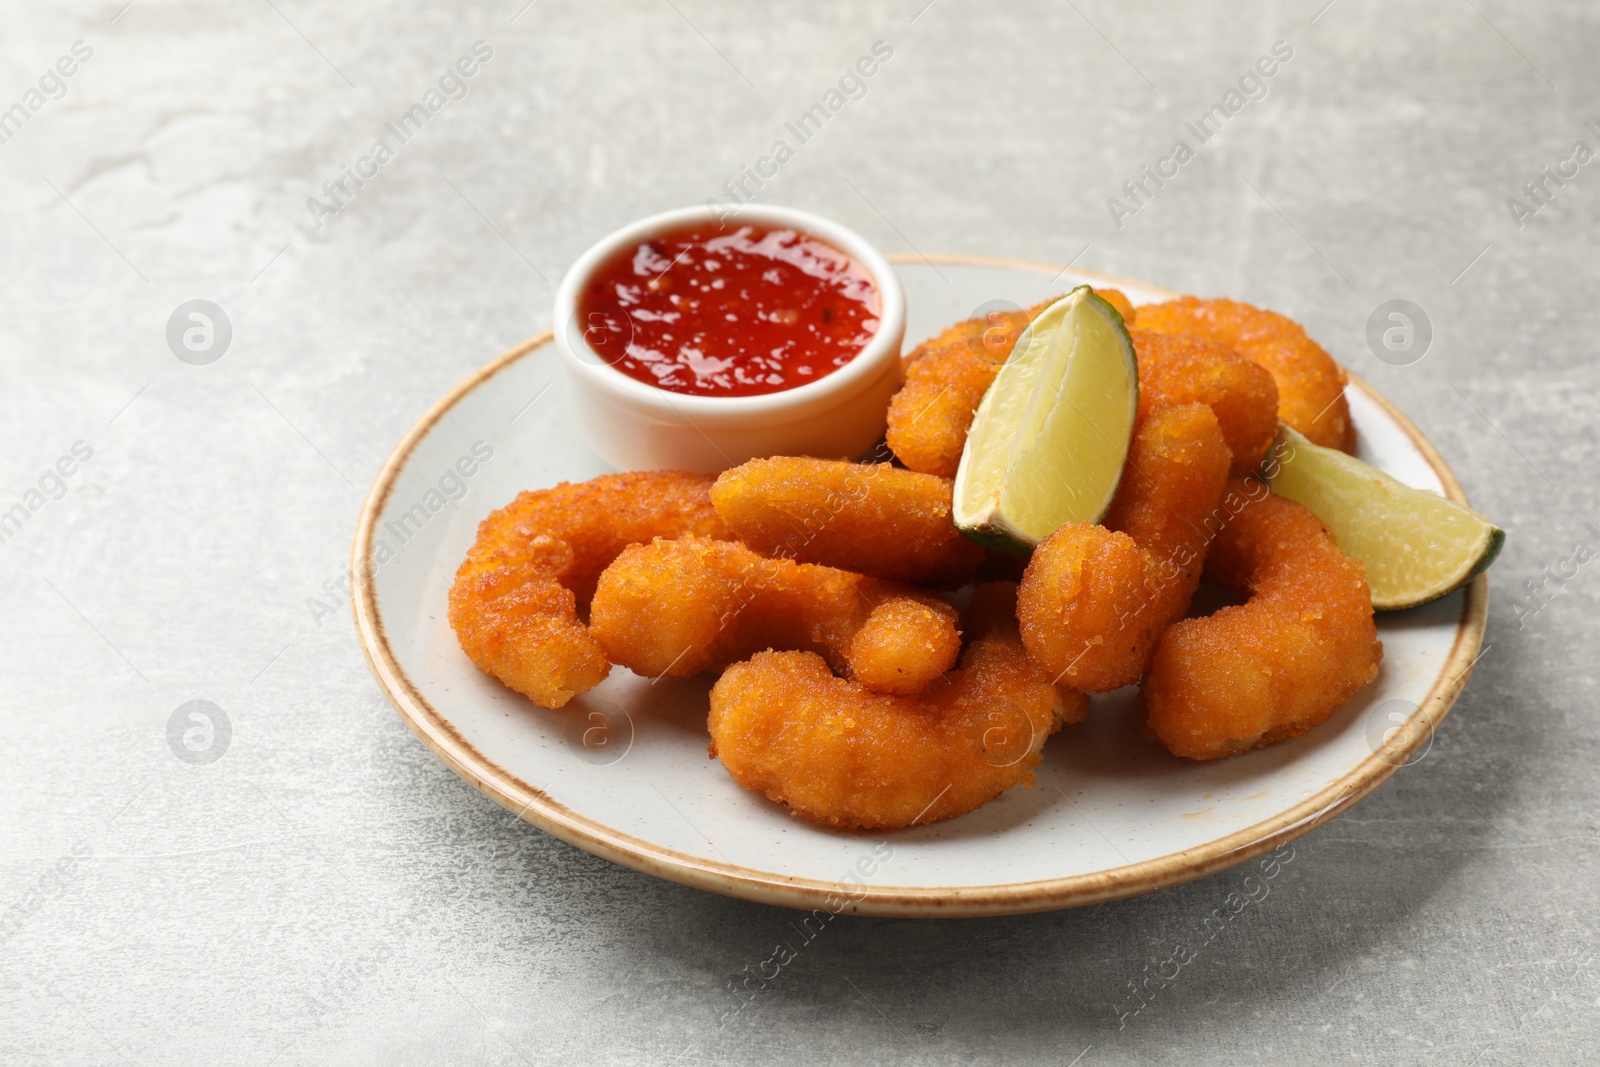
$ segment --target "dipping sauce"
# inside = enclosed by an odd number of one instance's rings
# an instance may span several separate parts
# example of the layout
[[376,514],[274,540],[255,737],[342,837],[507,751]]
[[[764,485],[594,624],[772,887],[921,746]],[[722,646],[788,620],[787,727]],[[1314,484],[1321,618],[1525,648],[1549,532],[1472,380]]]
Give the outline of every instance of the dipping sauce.
[[607,363],[631,377],[674,393],[705,396],[745,396],[783,391],[816,381],[846,365],[869,343],[879,326],[880,294],[864,267],[841,251],[815,237],[790,229],[765,229],[751,225],[721,226],[706,220],[658,235],[601,265],[576,301],[585,342]]

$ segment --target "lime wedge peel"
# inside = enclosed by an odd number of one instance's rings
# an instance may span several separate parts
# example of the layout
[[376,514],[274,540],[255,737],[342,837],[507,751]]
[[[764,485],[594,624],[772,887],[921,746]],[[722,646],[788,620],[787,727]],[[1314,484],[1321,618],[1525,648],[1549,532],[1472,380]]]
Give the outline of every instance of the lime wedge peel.
[[1131,339],[1116,308],[1082,285],[1044,310],[1026,329],[977,409],[954,482],[953,519],[966,536],[999,550],[1023,556],[1058,527],[1068,522],[1099,522],[1111,505],[1125,466],[1138,408],[1137,364]]
[[1503,547],[1505,533],[1477,512],[1432,492],[1407,485],[1346,453],[1312,444],[1296,431],[1280,424],[1280,440],[1263,472],[1274,492],[1303,504],[1329,527],[1342,550],[1365,565],[1375,610],[1396,610],[1421,605],[1453,592],[1487,569]]

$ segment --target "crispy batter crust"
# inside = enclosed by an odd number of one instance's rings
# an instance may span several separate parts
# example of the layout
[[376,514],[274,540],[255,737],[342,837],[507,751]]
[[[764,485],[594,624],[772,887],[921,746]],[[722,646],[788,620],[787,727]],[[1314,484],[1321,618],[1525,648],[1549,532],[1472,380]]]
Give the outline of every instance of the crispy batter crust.
[[795,815],[840,828],[889,829],[944,819],[970,811],[1017,784],[1029,784],[1044,740],[1064,722],[1081,719],[1087,708],[1086,696],[1058,690],[1027,656],[1016,632],[1013,585],[998,583],[979,587],[963,620],[972,638],[960,666],[915,696],[885,696],[835,676],[820,657],[806,652],[764,652],[729,668],[711,691],[711,752],[740,784],[790,807]]
[[1139,417],[1142,421],[1157,408],[1188,403],[1202,403],[1212,408],[1233,457],[1232,472],[1239,477],[1257,470],[1275,436],[1278,413],[1278,393],[1276,383],[1266,368],[1218,344],[1193,335],[1163,333],[1140,329],[1132,332],[1138,362],[1139,382]]
[[819,652],[836,669],[885,692],[914,692],[952,666],[960,647],[954,608],[937,596],[906,586],[827,567],[762,557],[742,544],[689,538],[629,546],[601,576],[591,609],[591,632],[612,661],[645,676],[685,677],[722,667],[768,647]]
[[[911,470],[953,478],[977,407],[1011,352],[1024,327],[1060,297],[1055,297],[1020,312],[996,312],[987,318],[973,319],[955,324],[913,351],[906,361],[906,383],[891,401],[888,416],[887,443],[903,464]],[[1131,324],[1136,313],[1124,295],[1116,290],[1096,290]]]
[[956,588],[970,581],[985,553],[981,547],[958,533],[951,518],[951,481],[890,466],[796,457],[756,459],[721,474],[711,491],[713,505],[730,530],[746,545],[765,555],[840,568],[894,581]]
[[1146,732],[1177,755],[1200,760],[1224,757],[1298,735],[1319,724],[1377,676],[1382,655],[1364,568],[1341,552],[1327,528],[1304,506],[1266,492],[1260,482],[1231,482],[1224,503],[1241,502],[1239,511],[1216,537],[1206,568],[1206,579],[1250,596],[1246,604],[1224,608],[1209,617],[1181,620],[1168,629],[1159,642],[1142,690],[1148,714]]
[[1277,384],[1279,418],[1317,444],[1352,451],[1356,436],[1343,391],[1348,379],[1343,369],[1295,322],[1279,314],[1227,299],[1204,300],[1188,296],[1174,301],[1139,308],[1138,324],[1142,330],[1196,335],[1222,345],[1266,367]]
[[1068,523],[1035,549],[1020,587],[1018,610],[1022,637],[1033,659],[1067,685],[1087,691],[1107,691],[1136,681],[1145,671],[1160,633],[1185,612],[1200,578],[1207,547],[1218,523],[1214,518],[1228,475],[1230,454],[1214,413],[1202,404],[1159,409],[1138,425],[1127,469],[1104,525]]
[[582,483],[563,483],[549,489],[523,493],[484,520],[449,592],[449,619],[463,649],[478,667],[544,707],[556,708],[601,681],[610,670],[606,657],[578,617],[578,606],[591,598],[598,575],[627,544],[659,537],[692,534],[713,538],[729,536],[709,501],[712,478],[678,471],[605,475]]

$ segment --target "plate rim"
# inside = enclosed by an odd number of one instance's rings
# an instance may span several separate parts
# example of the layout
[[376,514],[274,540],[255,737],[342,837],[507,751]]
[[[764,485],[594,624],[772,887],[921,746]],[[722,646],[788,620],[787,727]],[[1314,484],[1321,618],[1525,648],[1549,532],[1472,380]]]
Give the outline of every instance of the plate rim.
[[[1415,730],[1405,748],[1382,757],[1375,753],[1314,795],[1270,817],[1199,846],[1099,871],[1034,881],[951,887],[875,886],[787,876],[680,853],[615,829],[571,809],[487,758],[432,706],[406,673],[390,647],[376,599],[371,547],[385,503],[415,448],[456,404],[506,367],[550,344],[554,333],[547,330],[503,352],[456,383],[407,429],[385,460],[363,500],[351,548],[351,603],[361,649],[386,698],[410,729],[450,769],[511,813],[565,842],[623,866],[682,885],[732,897],[798,909],[894,917],[970,917],[1028,913],[1083,906],[1169,888],[1238,865],[1301,836],[1344,812],[1380,785],[1427,743],[1453,707],[1475,664],[1487,620],[1488,576],[1480,575],[1465,587],[1462,611],[1448,656],[1410,721],[1421,718],[1425,729]],[[1466,496],[1449,465],[1415,424],[1378,391],[1352,372],[1348,379],[1395,420],[1440,479],[1447,497],[1467,505]],[[940,264],[1065,273],[1070,267],[1017,259],[968,255],[891,254],[895,264]],[[1172,298],[1180,294],[1161,287],[1098,272],[1072,271],[1092,284],[1125,285]]]

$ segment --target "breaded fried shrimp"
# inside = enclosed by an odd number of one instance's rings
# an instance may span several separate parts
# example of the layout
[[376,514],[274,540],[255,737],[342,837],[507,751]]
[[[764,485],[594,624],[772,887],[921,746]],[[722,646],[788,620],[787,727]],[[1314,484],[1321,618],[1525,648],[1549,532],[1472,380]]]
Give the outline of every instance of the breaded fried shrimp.
[[1349,451],[1354,447],[1355,432],[1343,391],[1348,379],[1344,370],[1295,322],[1279,314],[1227,299],[1203,300],[1189,295],[1174,301],[1140,307],[1138,321],[1141,330],[1196,335],[1227,347],[1267,368],[1277,384],[1279,418],[1317,444]]
[[761,554],[844,569],[896,581],[956,588],[970,581],[985,552],[981,546],[961,535],[951,519],[951,481],[879,463],[875,465],[797,457],[755,459],[721,474],[710,493],[719,516],[738,539]]
[[578,616],[578,606],[591,598],[598,575],[626,545],[660,536],[694,534],[714,538],[728,535],[710,503],[710,476],[667,471],[606,475],[581,483],[563,483],[549,489],[523,493],[484,520],[449,592],[449,620],[464,651],[478,667],[544,707],[556,708],[604,679],[610,668],[604,654]]
[[1150,660],[1156,639],[1176,619],[1183,615],[1199,581],[1208,544],[1219,523],[1212,519],[1226,484],[1231,456],[1214,413],[1205,405],[1191,404],[1155,410],[1136,430],[1123,480],[1104,524],[1065,524],[1035,549],[1019,589],[1018,607],[1021,635],[1032,658],[1062,683],[1088,692],[1107,691],[1139,680]]
[[905,384],[893,397],[889,406],[886,441],[898,459],[910,469],[947,478],[954,477],[976,408],[997,375],[1001,362],[992,361],[977,341],[938,348],[924,355],[908,367]]
[[[906,383],[891,401],[888,416],[887,444],[909,469],[949,478],[955,475],[975,410],[1012,351],[1024,327],[1060,297],[1054,297],[1023,312],[1001,312],[955,324],[913,351],[906,361]],[[1096,291],[1132,323],[1135,311],[1122,293],[1109,289]]]
[[1377,676],[1383,650],[1376,633],[1369,587],[1361,564],[1342,553],[1327,528],[1304,506],[1267,492],[1260,482],[1230,482],[1227,497],[1243,497],[1246,503],[1215,539],[1206,567],[1206,579],[1250,597],[1246,604],[1222,608],[1211,616],[1178,621],[1161,636],[1142,690],[1147,713],[1146,733],[1180,756],[1198,760],[1225,757],[1298,735],[1319,724]]
[[855,678],[873,692],[899,694],[916,693],[932,680],[931,671],[936,666],[954,664],[960,651],[960,633],[953,624],[952,614],[943,604],[936,608],[929,603],[900,596],[889,596],[874,608],[851,640],[844,656]]
[[1139,386],[1139,419],[1144,419],[1156,408],[1189,403],[1203,403],[1213,410],[1233,457],[1232,470],[1237,477],[1257,470],[1277,431],[1278,389],[1270,373],[1261,365],[1219,345],[1193,335],[1159,333],[1142,329],[1131,331],[1138,362]]
[[935,595],[897,584],[832,568],[762,557],[742,544],[689,538],[630,546],[601,575],[591,609],[591,632],[612,662],[646,676],[687,677],[746,658],[765,648],[799,649],[822,654],[832,667],[882,692],[913,693],[954,665],[960,646],[955,609]]
[[821,657],[805,652],[762,652],[729,668],[711,691],[710,751],[742,786],[789,806],[795,815],[838,828],[891,829],[948,818],[970,811],[1019,783],[1030,785],[1043,743],[1063,722],[1081,720],[1089,702],[1082,694],[1058,690],[1026,654],[1017,635],[1011,584],[996,583],[979,587],[962,621],[971,638],[960,667],[913,696],[882,695],[834,675]]

